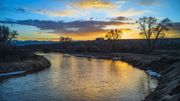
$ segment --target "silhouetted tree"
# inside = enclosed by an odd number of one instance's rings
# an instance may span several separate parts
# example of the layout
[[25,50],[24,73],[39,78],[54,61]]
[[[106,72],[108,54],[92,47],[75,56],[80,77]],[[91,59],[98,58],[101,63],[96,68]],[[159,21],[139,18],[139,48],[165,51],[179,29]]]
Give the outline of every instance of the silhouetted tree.
[[72,39],[69,37],[65,37],[61,36],[59,39],[60,42],[70,42]]
[[158,39],[164,38],[166,34],[165,32],[169,30],[170,25],[171,26],[170,22],[171,24],[171,20],[167,18],[162,20],[163,21],[158,22],[158,20],[154,17],[145,17],[141,18],[138,18],[140,19],[136,22],[139,23],[139,29],[141,30],[140,35],[146,36],[145,37],[147,41],[148,49],[150,50],[154,49]]
[[6,43],[10,43],[13,39],[16,39],[18,34],[17,31],[11,31],[9,28],[9,27],[2,25],[4,26],[0,26],[0,42]]
[[117,29],[113,30],[112,28],[111,31],[110,31],[104,36],[109,40],[119,40],[117,39],[121,38],[122,34],[123,35],[122,31],[121,31]]
[[69,43],[73,40],[69,37],[67,37],[61,36],[59,39],[60,42],[63,42],[61,44],[61,48],[66,50],[69,46]]
[[119,38],[121,38],[121,37],[123,34],[121,30],[115,29],[114,30],[112,29],[104,36],[108,39],[106,40],[109,40],[111,47],[111,51],[116,51],[116,43]]

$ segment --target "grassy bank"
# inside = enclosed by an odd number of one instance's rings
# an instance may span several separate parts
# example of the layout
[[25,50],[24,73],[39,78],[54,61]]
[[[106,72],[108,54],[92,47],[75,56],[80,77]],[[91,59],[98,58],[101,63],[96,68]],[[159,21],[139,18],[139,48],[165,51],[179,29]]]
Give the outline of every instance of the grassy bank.
[[1,79],[4,78],[18,75],[22,75],[38,71],[42,70],[42,69],[50,67],[50,63],[45,57],[41,56],[39,56],[31,52],[29,52],[21,50],[15,46],[13,46],[5,44],[1,44],[0,51],[0,77]]

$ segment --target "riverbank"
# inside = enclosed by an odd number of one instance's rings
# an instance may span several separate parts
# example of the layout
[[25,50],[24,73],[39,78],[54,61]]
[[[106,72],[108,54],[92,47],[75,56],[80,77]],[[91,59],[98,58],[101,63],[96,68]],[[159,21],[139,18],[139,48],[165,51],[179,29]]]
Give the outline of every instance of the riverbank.
[[[74,54],[68,55],[70,54],[64,54],[65,57],[68,57],[72,55],[79,57],[95,58],[100,59],[111,59],[115,61],[119,60],[127,62],[135,67],[139,68],[146,71],[147,70],[151,70],[156,72],[160,74],[161,75],[159,79],[158,77],[158,86],[155,90],[154,92],[153,92],[144,99],[144,101],[179,101],[180,97],[180,58],[178,54],[177,56],[173,54],[172,55],[166,54],[144,54],[126,53],[87,53],[81,54],[83,53],[77,54],[78,53]],[[40,59],[34,60],[34,65],[37,67],[44,65],[43,63],[47,63],[47,61],[46,60],[42,61],[42,58],[38,58]],[[35,70],[29,72],[31,73],[37,70],[37,71],[40,69],[36,68],[34,68]],[[32,64],[32,60],[31,62],[24,62],[22,63],[28,64],[28,63]],[[31,65],[29,66],[26,65],[25,67],[31,67]],[[17,66],[21,66],[23,64],[21,64]],[[42,62],[37,62],[37,61],[41,61]]]
[[43,56],[33,55],[33,57],[30,57],[22,60],[7,62],[0,62],[0,79],[6,78],[14,76],[24,75],[27,74],[39,71],[44,69],[50,67],[50,63],[49,60],[48,60],[44,57]]
[[158,86],[155,91],[148,96],[146,97],[144,101],[179,101],[180,99],[180,62],[180,57],[176,56],[160,55],[153,55],[133,54],[129,54],[123,53],[125,54],[114,54],[114,56],[119,57],[121,57],[122,60],[127,62],[137,67],[146,71],[147,70],[152,70],[158,72],[161,76],[158,80]]
[[[146,55],[144,54],[124,53],[120,53],[102,54],[97,54],[87,53],[85,54],[72,54],[72,55],[80,57],[97,58],[105,59],[109,59],[125,61],[136,67],[146,71],[147,70],[152,70],[159,73],[161,76],[162,77],[158,78],[158,86],[155,90],[154,92],[153,92],[144,99],[144,101],[179,101],[180,97],[180,57],[178,56],[173,56],[166,54],[159,54],[161,55],[153,54]],[[69,55],[64,55],[67,56]]]

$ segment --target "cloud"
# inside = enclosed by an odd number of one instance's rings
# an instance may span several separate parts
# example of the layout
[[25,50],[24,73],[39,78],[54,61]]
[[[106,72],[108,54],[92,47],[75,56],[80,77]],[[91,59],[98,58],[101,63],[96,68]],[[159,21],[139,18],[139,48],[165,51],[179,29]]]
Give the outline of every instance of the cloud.
[[113,13],[110,9],[108,12],[108,14],[112,15],[110,16],[115,16],[116,17],[121,16],[128,17],[137,16],[147,13],[151,13],[154,11],[148,10],[138,10],[140,9],[128,8],[130,9],[120,11],[118,10],[114,10]]
[[114,8],[115,5],[111,2],[104,1],[100,0],[80,0],[80,1],[73,4],[73,6],[81,8],[99,8],[97,9],[102,8]]
[[128,18],[123,16],[119,16],[117,17],[111,18],[111,20],[116,21],[126,21],[131,19]]
[[[75,18],[82,17],[86,18],[90,16],[93,17],[103,15],[106,17],[114,17],[123,16],[130,17],[140,15],[151,12],[150,10],[142,10],[133,8],[129,8],[124,10],[121,9],[121,6],[127,2],[129,2],[129,0],[115,0],[117,1],[109,0],[67,0],[67,1],[65,4],[65,5],[64,9],[60,10],[56,10],[36,9],[24,8],[22,7],[17,9],[17,11],[22,12],[30,12],[38,14],[51,16],[66,17]],[[60,0],[55,0],[61,2],[63,2]]]
[[163,0],[140,0],[139,3],[140,5],[147,6],[154,6],[161,5],[163,2]]
[[52,16],[70,16],[74,14],[73,12],[69,10],[61,11],[55,11],[43,10],[37,9],[39,10],[31,10],[32,12],[45,15]]
[[40,14],[44,15],[53,16],[68,16],[73,15],[73,12],[69,10],[61,11],[53,11],[41,9],[30,9],[22,7],[19,7],[18,9],[17,7],[17,11],[22,13],[29,12]]
[[180,32],[180,22],[175,22],[177,23],[172,23],[172,27],[170,29]]
[[[26,12],[30,12],[43,15],[54,16],[67,17],[76,18],[80,17],[84,16],[82,17],[87,17],[92,16],[91,19],[92,21],[94,14],[92,13],[98,13],[98,12],[102,14],[106,14],[103,16],[111,17],[115,17],[111,20],[119,20],[117,19],[122,20],[123,18],[120,16],[129,17],[141,15],[143,14],[153,12],[149,10],[140,10],[132,8],[130,8],[126,10],[121,10],[115,9],[114,8],[113,13],[111,9],[101,10],[98,11],[97,9],[96,11],[90,10],[85,11],[82,9],[69,9],[58,11],[45,10],[41,9],[32,9],[22,8],[18,8],[17,11],[20,12],[24,13]],[[125,20],[125,18],[123,19]]]
[[[83,34],[88,33],[103,32],[107,32],[108,29],[105,29],[106,26],[115,25],[113,26],[118,26],[127,24],[131,24],[131,23],[116,21],[96,21],[92,20],[88,21],[74,21],[70,22],[56,21],[37,20],[21,20],[17,21],[0,21],[0,23],[18,24],[25,25],[34,26],[42,30],[48,31],[50,33],[55,33],[60,34],[58,33],[67,34]],[[122,29],[127,30],[127,28],[124,28]]]
[[17,8],[17,11],[20,12],[24,13],[28,11],[28,9],[21,7]]
[[175,22],[171,24],[173,25],[168,29],[171,29],[167,32],[166,36],[169,38],[180,38],[180,22]]
[[14,19],[6,17],[6,18],[3,19],[6,21],[16,21]]
[[[67,16],[70,17],[88,17],[90,16],[95,17],[93,16],[102,14],[107,17],[108,17],[108,13],[109,13],[108,11],[112,12],[113,11],[118,11],[119,8],[124,4],[125,4],[126,0],[115,0],[117,1],[109,0],[67,0],[66,5],[69,5],[65,7],[64,12],[68,11],[71,12],[72,15]],[[63,2],[60,0],[54,0],[56,1]]]

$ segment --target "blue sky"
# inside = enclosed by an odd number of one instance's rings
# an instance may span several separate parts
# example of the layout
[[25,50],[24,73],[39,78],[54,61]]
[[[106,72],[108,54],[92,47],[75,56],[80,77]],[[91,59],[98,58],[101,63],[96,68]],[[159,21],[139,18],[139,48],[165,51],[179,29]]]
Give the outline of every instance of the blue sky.
[[[136,20],[140,17],[147,16],[152,16],[157,18],[160,20],[167,17],[171,19],[174,22],[180,22],[180,12],[179,14],[180,6],[180,0],[0,0],[0,21],[23,20],[29,20],[27,19],[35,20],[41,20],[48,21],[50,20],[55,22],[60,21],[64,22],[63,24],[70,26],[70,28],[67,28],[66,31],[60,27],[62,31],[54,28],[48,29],[50,28],[42,28],[42,26],[36,26],[38,25],[15,23],[17,24],[5,24],[15,30],[17,30],[20,34],[18,39],[43,39],[43,37],[46,41],[49,37],[49,40],[54,39],[57,37],[62,35],[74,37],[74,39],[78,40],[85,39],[93,39],[97,37],[103,37],[106,30],[94,30],[94,35],[93,32],[89,31],[88,30],[86,34],[83,30],[88,28],[83,27],[84,23],[93,23],[85,21],[101,21],[110,22],[114,18],[121,17],[125,17],[132,20],[125,20],[119,19],[127,23],[125,24],[119,24],[122,26],[117,28],[135,29],[135,27],[127,24]],[[125,33],[124,38],[138,38],[137,31],[132,32],[126,30]],[[75,32],[69,31],[72,33],[67,33],[67,29],[75,30],[76,26],[71,26],[70,24],[76,21],[81,21],[78,26],[79,30]],[[112,26],[109,28],[114,28],[111,23],[98,28],[106,27],[107,26]],[[173,32],[179,33],[179,31],[175,31]],[[58,25],[55,23],[54,24]]]

